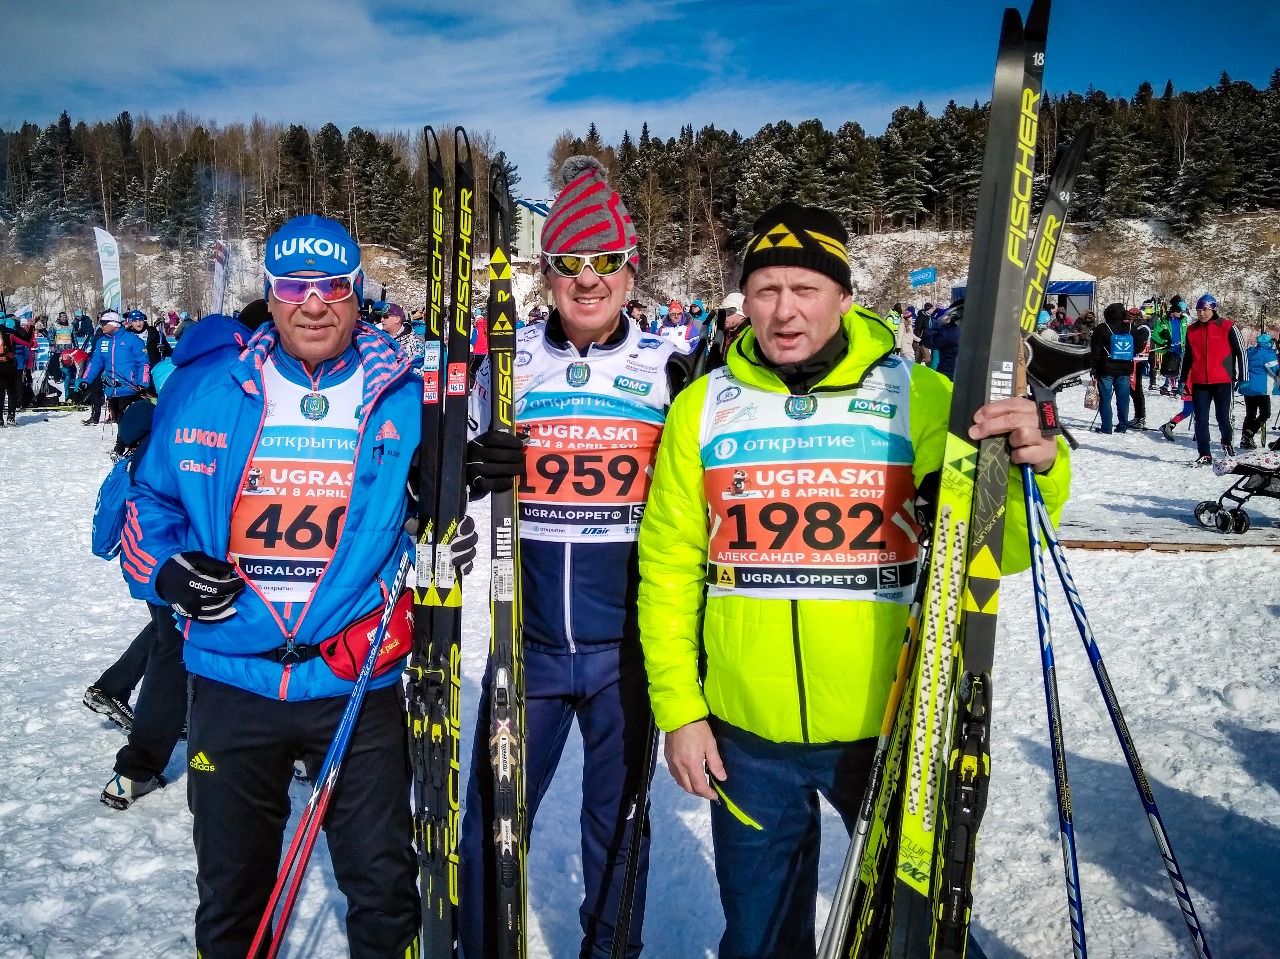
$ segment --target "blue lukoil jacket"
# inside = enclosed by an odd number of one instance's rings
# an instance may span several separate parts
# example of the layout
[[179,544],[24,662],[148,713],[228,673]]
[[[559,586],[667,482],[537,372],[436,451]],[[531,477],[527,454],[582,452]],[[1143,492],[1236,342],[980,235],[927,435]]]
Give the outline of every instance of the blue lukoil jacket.
[[[308,602],[286,619],[249,584],[235,600],[236,617],[213,625],[178,619],[185,638],[184,657],[188,671],[272,698],[295,701],[346,695],[354,684],[336,677],[320,657],[284,666],[265,654],[288,644],[313,647],[384,604],[402,556],[412,545],[403,528],[407,505],[406,481],[420,434],[421,384],[387,335],[361,322],[344,357],[319,367],[321,389],[335,378],[333,367],[359,361],[365,373],[350,503],[331,559]],[[135,598],[163,605],[154,585],[158,569],[173,555],[192,550],[228,560],[231,517],[246,482],[251,456],[266,417],[261,367],[270,355],[283,374],[304,383],[302,365],[279,349],[275,324],[267,323],[239,351],[223,350],[227,339],[215,336],[198,362],[180,364],[157,406],[151,448],[137,469],[122,540],[125,577]],[[373,679],[374,688],[399,682],[399,669]]]
[[112,334],[103,336],[94,346],[92,357],[84,378],[86,382],[93,382],[100,373],[103,378],[105,396],[112,398],[135,394],[142,391],[149,384],[149,369],[144,344],[138,336],[120,327]]

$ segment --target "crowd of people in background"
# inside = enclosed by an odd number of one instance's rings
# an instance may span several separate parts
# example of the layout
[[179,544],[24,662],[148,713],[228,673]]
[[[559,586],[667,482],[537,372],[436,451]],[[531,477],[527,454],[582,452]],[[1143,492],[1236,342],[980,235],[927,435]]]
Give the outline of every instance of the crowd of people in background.
[[[1090,353],[1087,406],[1098,410],[1093,429],[1105,435],[1147,429],[1146,392],[1183,398],[1183,409],[1157,428],[1167,440],[1175,441],[1174,429],[1187,418],[1193,419],[1198,465],[1212,463],[1211,416],[1217,426],[1220,451],[1234,456],[1233,396],[1242,396],[1245,412],[1240,438],[1243,450],[1264,446],[1273,395],[1280,395],[1280,373],[1273,336],[1263,330],[1247,348],[1235,323],[1219,314],[1217,299],[1206,293],[1192,309],[1181,295],[1148,298],[1139,305],[1109,304],[1100,321],[1090,308],[1071,316],[1067,302],[1046,302],[1036,322],[1036,336]],[[0,310],[0,427],[17,426],[17,411],[38,406],[74,405],[88,411],[85,426],[118,421],[132,401],[145,393],[149,374],[200,319],[186,310],[167,309],[151,317],[139,310],[75,311],[17,318]],[[696,351],[710,329],[716,339],[706,344],[711,369],[723,361],[731,342],[749,326],[741,294],[733,291],[711,310],[702,297],[651,304],[631,298],[622,315],[642,331],[668,341],[684,354]],[[882,315],[895,331],[896,351],[954,380],[963,318],[963,299],[949,305],[893,303]],[[409,311],[393,301],[365,299],[362,318],[386,331],[419,368],[424,354],[425,311]],[[475,307],[472,326],[473,376],[487,353],[484,307]],[[517,321],[517,327],[547,322],[552,308],[536,301]]]

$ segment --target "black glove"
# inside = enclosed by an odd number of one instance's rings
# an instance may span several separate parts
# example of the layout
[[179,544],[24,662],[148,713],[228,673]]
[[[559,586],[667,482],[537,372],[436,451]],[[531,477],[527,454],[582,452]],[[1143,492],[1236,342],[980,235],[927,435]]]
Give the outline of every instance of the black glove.
[[491,429],[467,444],[466,474],[468,485],[478,492],[504,492],[511,489],[513,480],[524,477],[523,439],[517,435]]
[[459,523],[453,539],[449,543],[451,564],[462,574],[469,574],[472,570],[477,556],[478,538],[473,519],[470,515],[464,515]]
[[172,557],[161,566],[156,579],[156,593],[180,615],[198,622],[213,623],[228,619],[237,613],[231,603],[247,583],[238,575],[236,566],[196,551],[189,551]]

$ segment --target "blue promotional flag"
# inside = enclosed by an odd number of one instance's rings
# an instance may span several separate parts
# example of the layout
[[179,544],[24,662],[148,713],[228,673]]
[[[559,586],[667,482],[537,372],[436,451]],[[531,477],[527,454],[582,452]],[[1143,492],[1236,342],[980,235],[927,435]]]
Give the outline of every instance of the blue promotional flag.
[[911,271],[909,275],[910,281],[913,288],[929,284],[935,283],[937,278],[937,270],[933,267]]

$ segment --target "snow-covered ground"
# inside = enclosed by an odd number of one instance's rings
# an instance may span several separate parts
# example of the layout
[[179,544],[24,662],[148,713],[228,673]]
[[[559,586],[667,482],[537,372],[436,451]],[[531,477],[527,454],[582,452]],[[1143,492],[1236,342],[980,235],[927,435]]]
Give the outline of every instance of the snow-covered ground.
[[[172,785],[120,813],[98,804],[122,735],[79,703],[85,687],[115,658],[146,619],[142,605],[129,600],[117,568],[89,554],[90,516],[96,487],[109,467],[110,430],[80,427],[78,413],[27,414],[19,429],[0,432],[0,584],[0,633],[6,640],[0,675],[0,957],[190,956],[196,895],[182,743],[167,768]],[[1243,959],[1280,953],[1274,864],[1280,857],[1280,652],[1272,634],[1280,608],[1268,592],[1280,576],[1280,555],[1264,547],[1188,553],[1072,551],[1070,561],[1216,956]],[[991,794],[980,849],[976,934],[990,958],[1069,956],[1070,949],[1029,576],[1022,573],[1003,587]],[[1090,951],[1095,958],[1192,956],[1180,916],[1064,601],[1052,602]],[[1170,543],[1187,534],[1191,507],[1225,489],[1229,480],[1185,467],[1195,454],[1185,435],[1173,446],[1156,434],[1092,435],[1076,389],[1064,397],[1064,414],[1084,446],[1075,458],[1075,496],[1066,513],[1064,538],[1142,538]],[[662,767],[654,780],[654,841],[645,954],[657,957],[713,956],[723,923],[713,874],[707,806],[677,790]],[[577,829],[581,748],[572,740],[534,830],[530,862],[531,956],[576,956],[581,869]],[[341,899],[321,848],[306,884],[286,955],[328,958],[346,956]],[[480,587],[468,597],[464,671],[464,756],[468,754],[487,637]],[[823,896],[833,888],[845,845],[835,816],[828,811],[822,868]],[[1152,396],[1147,421],[1159,424],[1179,407],[1177,401]],[[1207,542],[1262,543],[1274,531],[1260,528],[1242,537],[1202,536]],[[1259,525],[1280,516],[1273,500],[1249,505]]]

